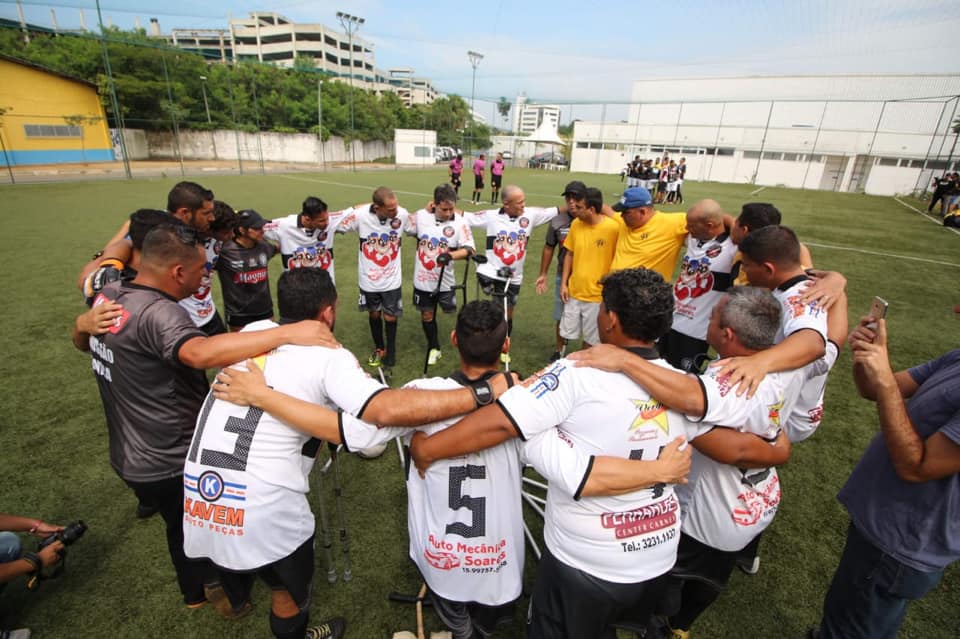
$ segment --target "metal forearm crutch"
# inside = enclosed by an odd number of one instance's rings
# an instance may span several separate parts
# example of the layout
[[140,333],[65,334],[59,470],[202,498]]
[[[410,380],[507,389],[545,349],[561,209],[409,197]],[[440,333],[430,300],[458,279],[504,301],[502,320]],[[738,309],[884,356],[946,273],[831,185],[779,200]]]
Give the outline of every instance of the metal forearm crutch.
[[321,544],[324,552],[327,569],[327,579],[330,584],[335,583],[337,579],[337,573],[332,554],[332,539],[330,533],[325,502],[325,496],[323,490],[323,476],[326,472],[324,468],[320,468],[313,473],[315,476],[316,488],[320,525],[320,530]]
[[341,446],[330,443],[328,443],[334,474],[334,485],[335,503],[337,511],[341,549],[343,557],[343,581],[350,581],[352,578],[352,569],[350,560],[348,535],[342,500],[342,483],[338,451]]
[[[406,458],[401,437],[397,436],[394,440],[396,444],[400,462],[401,469],[405,471],[406,469]],[[378,371],[381,381],[384,386],[389,386],[385,378],[382,367],[378,367]]]

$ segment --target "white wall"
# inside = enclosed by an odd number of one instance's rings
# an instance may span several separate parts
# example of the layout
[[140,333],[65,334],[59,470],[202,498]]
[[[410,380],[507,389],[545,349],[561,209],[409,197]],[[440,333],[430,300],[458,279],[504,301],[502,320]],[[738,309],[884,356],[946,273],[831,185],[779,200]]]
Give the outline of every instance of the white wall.
[[431,166],[435,163],[436,131],[430,130],[419,130],[395,129],[394,146],[395,163],[401,165],[426,166]]
[[[263,161],[319,164],[351,161],[350,148],[342,138],[332,137],[321,144],[315,135],[305,134],[290,134],[270,132],[252,133],[218,130],[214,131],[181,131],[180,136],[180,151],[184,160],[236,160],[239,154],[243,161],[259,161],[262,151]],[[166,132],[146,132],[149,159],[177,159],[177,150],[173,134]],[[393,143],[378,141],[363,142],[358,140],[353,142],[355,161],[366,162],[393,155]]]
[[[911,194],[917,186],[917,180],[921,172],[921,168],[911,168],[874,165],[871,169],[865,187],[866,194],[889,196],[899,194]],[[921,182],[918,186],[922,189],[925,185]]]

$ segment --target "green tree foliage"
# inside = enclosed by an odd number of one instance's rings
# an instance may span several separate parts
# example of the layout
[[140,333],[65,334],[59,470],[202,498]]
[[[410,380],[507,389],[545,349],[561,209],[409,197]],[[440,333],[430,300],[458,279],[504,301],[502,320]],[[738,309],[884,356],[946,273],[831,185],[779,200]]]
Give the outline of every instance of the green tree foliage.
[[[394,127],[437,130],[439,144],[460,146],[464,136],[472,137],[474,149],[489,146],[489,128],[469,121],[469,105],[459,96],[442,97],[430,105],[415,105],[407,109],[397,95],[386,91],[381,96],[358,88],[353,89],[353,126],[350,117],[351,88],[348,82],[333,79],[316,70],[308,58],[297,58],[291,70],[264,64],[243,62],[231,65],[159,43],[141,31],[123,31],[113,27],[104,30],[122,120],[126,127],[153,130],[173,130],[175,121],[180,129],[231,129],[318,133],[327,140],[331,135],[363,140],[392,140]],[[105,72],[101,44],[96,36],[35,34],[28,45],[16,29],[0,29],[0,52],[97,84],[111,126],[117,126],[109,98],[110,83]],[[212,120],[208,124],[203,101],[205,88]],[[317,123],[322,109],[322,129]],[[318,110],[318,96],[323,108]]]

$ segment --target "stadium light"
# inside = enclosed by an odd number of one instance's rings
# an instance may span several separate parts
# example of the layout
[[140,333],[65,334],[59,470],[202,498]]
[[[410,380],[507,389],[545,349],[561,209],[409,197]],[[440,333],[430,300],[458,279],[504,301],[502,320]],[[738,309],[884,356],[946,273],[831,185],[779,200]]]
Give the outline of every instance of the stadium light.
[[199,78],[201,81],[201,87],[202,93],[208,124],[212,123],[206,90],[207,75],[200,75]]
[[[470,110],[470,119],[474,121],[475,106],[474,108],[475,96],[476,72],[480,61],[484,58],[483,54],[473,51],[468,51],[467,53],[472,69],[472,84]],[[467,150],[469,154],[469,148]]]
[[365,22],[364,18],[338,11],[336,15],[344,30],[348,36],[350,75],[349,74],[350,94],[349,106],[350,114],[350,120],[351,138],[350,145],[352,170],[355,171],[354,130],[354,89],[353,85],[354,67],[353,55],[354,51],[353,44],[353,35]]

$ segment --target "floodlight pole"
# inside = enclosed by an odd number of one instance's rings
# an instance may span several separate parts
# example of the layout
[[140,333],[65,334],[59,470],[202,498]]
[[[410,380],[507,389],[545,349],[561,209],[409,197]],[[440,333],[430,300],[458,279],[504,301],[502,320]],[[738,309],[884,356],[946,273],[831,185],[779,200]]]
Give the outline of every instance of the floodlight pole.
[[199,76],[199,78],[201,81],[201,87],[202,93],[208,124],[212,123],[211,115],[210,113],[207,95],[205,87],[206,87],[207,77],[203,75]]
[[[484,58],[483,54],[473,51],[468,51],[467,53],[469,61],[472,67],[472,84],[470,110],[470,120],[473,121],[474,117],[475,85],[476,85],[476,72],[480,61]],[[469,154],[469,145],[466,150]],[[470,139],[472,140],[472,135]]]
[[366,19],[341,12],[337,12],[337,17],[348,36],[349,50],[350,74],[349,78],[350,88],[350,98],[349,102],[351,135],[350,145],[352,170],[356,172],[355,160],[354,139],[354,91],[353,78],[354,74],[353,45],[353,35],[364,23]]
[[108,80],[110,90],[111,106],[114,113],[115,122],[118,128],[121,152],[123,155],[123,159],[125,174],[129,180],[132,176],[125,141],[124,130],[118,101],[117,97],[115,84],[110,64],[108,50],[106,43],[101,10],[99,0],[96,0],[96,6],[100,31],[100,40],[105,70]]

